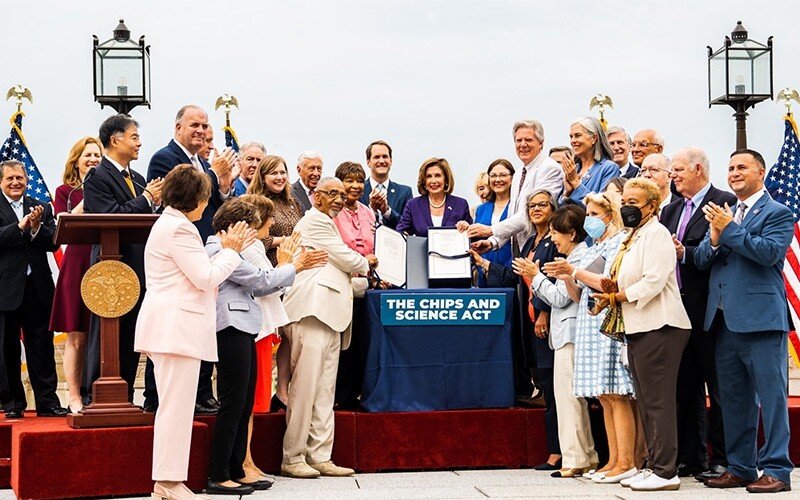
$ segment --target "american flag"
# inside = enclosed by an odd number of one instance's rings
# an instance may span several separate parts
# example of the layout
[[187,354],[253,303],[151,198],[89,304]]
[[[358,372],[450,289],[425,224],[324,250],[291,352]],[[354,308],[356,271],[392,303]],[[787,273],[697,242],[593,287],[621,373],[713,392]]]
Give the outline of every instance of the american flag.
[[239,148],[238,140],[234,131],[230,126],[225,126],[223,129],[225,133],[225,141],[226,147],[233,149],[238,154]]
[[[22,131],[22,119],[25,114],[18,110],[11,118],[12,127],[9,135],[0,148],[0,161],[17,160],[24,164],[28,174],[27,195],[28,196],[44,203],[51,203],[52,198],[44,180],[27,147]],[[57,278],[57,271],[63,257],[63,253],[60,248],[53,254],[54,262],[50,262],[54,272],[54,278]]]
[[[788,250],[784,267],[785,286],[789,303],[789,308],[795,327],[800,327],[800,227],[797,222],[800,218],[800,152],[797,126],[791,115],[786,115],[785,120],[785,128],[784,141],[777,160],[770,170],[765,181],[765,186],[774,200],[784,204],[793,212],[795,224],[793,240]],[[797,331],[789,331],[789,351],[795,362],[799,367],[800,339]]]
[[25,165],[28,175],[27,195],[35,199],[44,203],[50,203],[52,199],[44,180],[29,151],[25,142],[22,132],[22,119],[24,115],[22,112],[16,112],[11,119],[12,128],[8,137],[0,148],[0,161],[13,160],[17,160],[21,162]]

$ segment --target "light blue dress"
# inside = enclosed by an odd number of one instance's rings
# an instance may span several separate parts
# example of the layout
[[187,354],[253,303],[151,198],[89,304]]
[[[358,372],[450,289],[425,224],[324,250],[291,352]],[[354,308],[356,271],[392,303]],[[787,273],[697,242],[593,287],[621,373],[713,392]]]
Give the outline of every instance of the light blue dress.
[[[576,397],[595,397],[605,394],[634,394],[633,384],[629,370],[622,363],[620,355],[623,344],[604,335],[599,331],[605,312],[593,317],[588,312],[588,298],[592,291],[584,286],[581,295],[577,318],[577,324],[575,346],[575,364],[573,392]],[[590,265],[600,255],[606,259],[604,274],[608,275],[612,264],[626,235],[626,231],[620,231],[618,234],[587,249],[578,267],[584,268]]]

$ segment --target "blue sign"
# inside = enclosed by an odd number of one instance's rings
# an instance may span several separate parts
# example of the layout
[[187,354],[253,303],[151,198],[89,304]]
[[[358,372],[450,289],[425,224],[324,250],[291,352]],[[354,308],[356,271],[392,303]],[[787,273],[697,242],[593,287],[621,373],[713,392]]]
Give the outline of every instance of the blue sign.
[[385,326],[428,325],[500,325],[504,324],[506,312],[506,295],[502,293],[394,293],[381,295],[381,322]]

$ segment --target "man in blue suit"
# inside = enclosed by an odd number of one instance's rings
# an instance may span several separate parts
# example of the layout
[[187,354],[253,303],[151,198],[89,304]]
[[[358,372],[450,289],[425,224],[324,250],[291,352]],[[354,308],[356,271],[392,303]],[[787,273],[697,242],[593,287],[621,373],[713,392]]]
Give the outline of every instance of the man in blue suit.
[[[701,208],[709,224],[709,232],[695,251],[695,263],[700,270],[710,270],[709,291],[704,328],[717,334],[716,361],[724,419],[723,423],[728,464],[727,472],[706,482],[708,487],[723,488],[746,486],[749,493],[790,491],[790,476],[793,466],[788,454],[789,430],[787,393],[788,377],[787,369],[789,321],[782,269],[787,251],[792,239],[794,225],[792,211],[772,199],[764,189],[765,164],[762,156],[754,150],[740,149],[731,154],[728,171],[728,183],[738,200],[734,213],[730,207],[709,203]],[[765,439],[763,448],[756,450],[760,409]],[[758,468],[763,469],[763,475],[758,479]]]
[[[210,199],[200,219],[195,224],[204,243],[214,233],[211,223],[214,215],[225,199],[233,193],[232,184],[238,173],[238,168],[234,168],[235,162],[235,153],[230,149],[226,149],[222,154],[216,155],[211,165],[198,154],[206,147],[210,127],[207,114],[202,108],[194,105],[187,105],[180,108],[176,116],[174,139],[152,156],[148,167],[147,180],[151,180],[164,177],[179,164],[190,164],[208,175],[212,186]],[[215,414],[219,406],[217,401],[213,396],[211,380],[213,372],[213,364],[203,361],[201,366],[195,412],[203,414]],[[146,384],[144,407],[146,411],[155,411],[158,406],[158,396],[155,390],[155,381],[152,377],[152,362],[147,359]]]
[[205,147],[206,135],[209,125],[207,115],[203,109],[194,105],[185,105],[178,111],[175,123],[175,136],[168,144],[153,155],[150,161],[147,174],[148,181],[158,178],[163,178],[178,164],[191,164],[208,175],[212,185],[212,194],[200,220],[195,224],[204,242],[212,234],[211,221],[215,212],[231,192],[233,180],[238,176],[238,172],[233,172],[235,153],[228,149],[216,157],[211,165],[197,154]]
[[386,141],[378,140],[371,143],[366,150],[367,165],[372,173],[365,184],[363,193],[360,201],[374,210],[379,220],[389,227],[395,228],[405,208],[406,203],[413,197],[411,187],[389,180],[389,174],[392,164],[392,149]]

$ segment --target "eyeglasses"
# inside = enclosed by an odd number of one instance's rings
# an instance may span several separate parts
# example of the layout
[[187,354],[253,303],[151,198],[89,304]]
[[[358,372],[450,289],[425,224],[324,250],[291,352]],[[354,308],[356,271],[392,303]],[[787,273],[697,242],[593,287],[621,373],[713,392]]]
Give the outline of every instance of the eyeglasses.
[[489,174],[488,177],[491,180],[501,179],[506,178],[511,176],[511,174],[507,173],[499,173],[497,174]]
[[542,202],[538,203],[531,203],[527,205],[528,210],[534,210],[536,209],[543,210],[550,206],[550,203],[546,202]]
[[342,200],[346,200],[347,196],[346,193],[336,190],[331,190],[327,191],[321,190],[316,190],[315,192],[323,193],[324,194],[330,198],[334,198],[338,197]]
[[645,141],[642,141],[638,142],[631,142],[630,145],[633,148],[638,148],[642,149],[645,148],[652,146],[659,146],[659,144],[651,142]]
[[645,173],[653,174],[660,171],[663,172],[669,173],[669,171],[668,170],[656,167],[649,167],[645,168],[641,168],[639,172],[640,176]]

